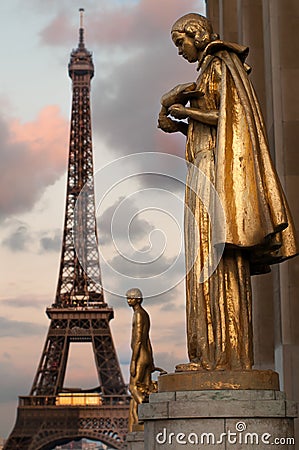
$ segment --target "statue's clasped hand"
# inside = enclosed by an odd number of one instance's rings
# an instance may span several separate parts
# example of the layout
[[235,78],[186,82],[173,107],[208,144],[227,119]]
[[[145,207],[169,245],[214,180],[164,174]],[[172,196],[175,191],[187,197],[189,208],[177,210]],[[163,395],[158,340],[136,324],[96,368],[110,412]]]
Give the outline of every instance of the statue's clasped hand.
[[169,114],[177,119],[186,119],[188,116],[188,111],[186,107],[180,104],[174,104],[168,108],[168,112]]
[[174,118],[180,120],[185,119],[189,117],[188,110],[185,106],[188,102],[190,98],[195,96],[202,95],[196,89],[196,83],[192,82],[190,83],[180,84],[162,96],[161,101],[162,106],[159,115],[158,124],[158,128],[162,129],[164,132],[171,133],[179,131],[186,135],[187,131],[187,124],[183,122],[179,122],[169,117],[170,115]]
[[159,116],[158,121],[158,128],[162,129],[164,132],[171,133],[179,131],[177,122],[168,117],[168,111],[166,107],[162,106]]

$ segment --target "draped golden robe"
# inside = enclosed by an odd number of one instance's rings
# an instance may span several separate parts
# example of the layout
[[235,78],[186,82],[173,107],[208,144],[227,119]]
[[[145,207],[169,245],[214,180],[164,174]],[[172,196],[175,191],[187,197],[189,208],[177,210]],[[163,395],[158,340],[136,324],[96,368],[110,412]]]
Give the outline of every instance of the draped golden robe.
[[[202,180],[190,166],[188,174],[186,192],[186,212],[189,207],[196,220],[190,219],[190,214],[185,213],[185,232],[186,266],[191,268],[186,277],[187,305],[187,330],[189,359],[207,370],[222,369],[234,370],[251,368],[253,363],[251,302],[251,288],[250,275],[270,271],[269,265],[294,256],[297,252],[293,225],[285,197],[270,157],[262,114],[253,88],[249,80],[244,61],[249,50],[244,47],[220,41],[214,41],[207,46],[199,64],[200,73],[195,87],[205,95],[197,99],[190,99],[191,107],[206,110],[219,110],[219,120],[216,127],[190,119],[189,123],[186,148],[186,159],[202,171],[216,189],[221,201],[225,216],[226,234],[224,252],[216,270],[210,278],[201,283],[200,275],[213,245],[211,237],[213,232],[209,215],[199,196]],[[195,236],[198,236],[198,246],[194,246]],[[212,189],[208,182],[203,189]]]

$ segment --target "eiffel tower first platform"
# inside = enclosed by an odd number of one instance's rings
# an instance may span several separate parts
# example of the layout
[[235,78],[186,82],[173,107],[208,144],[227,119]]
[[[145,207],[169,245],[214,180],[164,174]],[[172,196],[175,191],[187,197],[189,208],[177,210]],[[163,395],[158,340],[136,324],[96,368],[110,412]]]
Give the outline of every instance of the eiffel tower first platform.
[[[101,441],[110,448],[123,449],[128,423],[129,402],[130,398],[122,376],[110,329],[109,322],[113,317],[113,310],[105,303],[102,290],[97,240],[93,176],[93,165],[90,102],[90,81],[94,74],[94,68],[91,54],[84,45],[83,9],[80,9],[79,43],[77,49],[72,51],[68,68],[73,88],[65,220],[58,286],[55,302],[46,311],[51,322],[41,358],[33,383],[30,395],[19,398],[16,423],[5,445],[4,450],[49,450],[57,445],[84,438]],[[99,381],[98,387],[89,391],[65,389],[64,383],[70,343],[91,342],[93,349]],[[79,195],[84,186],[84,195]]]

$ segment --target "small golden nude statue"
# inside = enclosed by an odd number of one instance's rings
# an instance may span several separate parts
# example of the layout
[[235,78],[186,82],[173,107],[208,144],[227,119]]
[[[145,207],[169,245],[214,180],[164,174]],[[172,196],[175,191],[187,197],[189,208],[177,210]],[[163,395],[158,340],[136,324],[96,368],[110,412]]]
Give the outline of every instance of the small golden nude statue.
[[141,291],[137,288],[132,288],[126,292],[128,305],[133,308],[132,333],[131,344],[132,354],[130,366],[130,380],[129,387],[132,397],[130,405],[129,422],[129,432],[135,429],[138,422],[138,405],[148,400],[149,394],[157,391],[157,383],[152,380],[151,375],[154,371],[158,371],[162,373],[167,373],[159,368],[155,368],[152,349],[149,335],[150,327],[150,319],[148,314],[141,305],[143,298]]
[[[185,198],[185,235],[186,267],[191,268],[186,275],[186,306],[188,351],[190,363],[186,364],[183,370],[213,371],[218,370],[238,371],[251,369],[253,364],[252,311],[251,275],[268,272],[272,264],[279,263],[297,254],[293,223],[286,199],[270,156],[264,123],[260,107],[248,75],[250,70],[245,61],[248,54],[248,48],[235,43],[222,41],[214,32],[208,19],[198,14],[192,13],[179,18],[172,27],[171,36],[179,54],[190,63],[197,63],[199,74],[196,81],[177,86],[162,97],[158,127],[168,133],[181,132],[187,136],[186,158],[189,162]],[[224,214],[225,236],[222,243],[224,250],[217,267],[213,274],[202,282],[200,276],[208,256],[213,249],[213,231],[209,214],[200,197],[203,188],[207,199],[216,189]],[[195,236],[199,236],[197,246]]]

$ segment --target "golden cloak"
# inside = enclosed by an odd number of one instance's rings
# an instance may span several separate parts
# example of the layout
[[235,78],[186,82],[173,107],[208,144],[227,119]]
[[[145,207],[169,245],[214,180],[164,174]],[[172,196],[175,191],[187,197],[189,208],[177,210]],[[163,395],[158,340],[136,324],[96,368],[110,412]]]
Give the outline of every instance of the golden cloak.
[[250,254],[251,274],[263,273],[269,270],[269,264],[280,262],[297,254],[297,249],[293,222],[286,199],[275,169],[271,160],[264,122],[259,104],[253,87],[249,79],[244,61],[249,50],[245,47],[220,41],[214,41],[206,47],[202,60],[208,57],[210,63],[215,56],[221,60],[222,69],[220,108],[218,125],[217,129],[215,186],[223,206],[226,218],[226,245],[248,248]]

